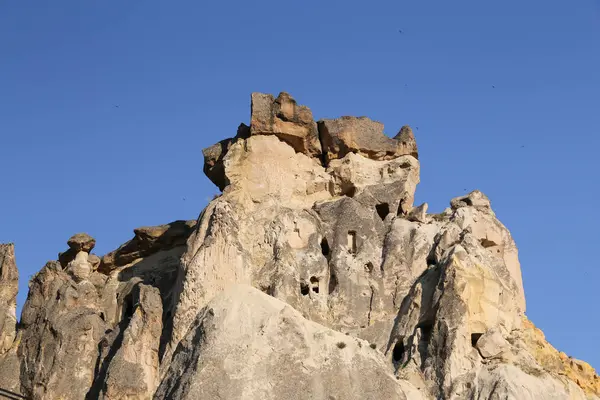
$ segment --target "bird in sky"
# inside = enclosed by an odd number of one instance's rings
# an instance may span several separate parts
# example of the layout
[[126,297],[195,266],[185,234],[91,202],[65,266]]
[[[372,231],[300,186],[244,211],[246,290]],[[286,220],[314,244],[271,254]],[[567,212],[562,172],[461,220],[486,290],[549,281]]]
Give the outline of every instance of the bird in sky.
[[114,105],[115,108],[119,108],[119,105]]
[[403,30],[399,30],[398,32],[402,34],[403,32],[404,34]]
[[496,88],[495,85],[491,85],[493,86],[491,87],[495,89]]

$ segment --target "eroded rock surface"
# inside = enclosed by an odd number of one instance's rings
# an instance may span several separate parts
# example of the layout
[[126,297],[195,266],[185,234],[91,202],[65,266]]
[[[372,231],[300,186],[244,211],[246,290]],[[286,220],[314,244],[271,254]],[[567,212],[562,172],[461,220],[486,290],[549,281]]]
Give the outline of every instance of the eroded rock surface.
[[21,364],[17,352],[19,340],[17,332],[16,303],[16,298],[18,291],[18,282],[19,276],[15,260],[14,244],[0,244],[0,388],[6,389],[20,394],[20,382],[19,373]]
[[418,390],[405,381],[398,381],[386,364],[382,354],[369,346],[368,342],[329,329],[303,318],[300,313],[287,304],[248,286],[237,285],[229,288],[217,296],[199,313],[190,330],[178,348],[165,379],[156,393],[155,399],[169,398],[186,399],[211,398],[244,399],[359,399],[421,399]]
[[18,282],[19,276],[15,260],[14,245],[10,244],[0,244],[0,356],[10,349],[16,337],[16,327],[17,323],[16,314],[16,298],[18,290]]
[[136,228],[132,240],[100,258],[91,253],[96,240],[83,233],[73,236],[58,261],[49,262],[32,280],[18,330],[14,313],[17,277],[12,246],[0,246],[0,340],[0,386],[35,399],[160,399],[164,398],[267,399],[558,399],[599,399],[600,379],[591,366],[555,350],[525,316],[526,307],[517,248],[507,228],[496,217],[487,196],[478,190],[451,200],[450,206],[440,214],[429,214],[427,203],[413,204],[421,170],[413,131],[405,125],[393,139],[383,134],[383,125],[361,116],[314,122],[312,113],[286,93],[274,96],[254,93],[249,127],[242,123],[236,135],[204,150],[204,173],[223,191],[202,211],[197,221],[177,221],[161,226]]

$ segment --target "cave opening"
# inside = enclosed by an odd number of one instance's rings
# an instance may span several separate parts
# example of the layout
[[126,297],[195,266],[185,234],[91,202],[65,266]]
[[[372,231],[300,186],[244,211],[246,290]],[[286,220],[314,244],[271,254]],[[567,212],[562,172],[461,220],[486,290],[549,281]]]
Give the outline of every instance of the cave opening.
[[377,213],[382,220],[385,220],[390,211],[389,208],[389,204],[387,203],[379,203],[381,204],[377,204],[375,208],[376,208]]

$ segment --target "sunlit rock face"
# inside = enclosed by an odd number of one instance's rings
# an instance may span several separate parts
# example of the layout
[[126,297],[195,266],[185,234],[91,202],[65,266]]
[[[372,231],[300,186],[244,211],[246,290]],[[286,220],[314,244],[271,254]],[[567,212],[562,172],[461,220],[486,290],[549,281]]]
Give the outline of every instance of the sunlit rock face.
[[76,234],[66,242],[69,247],[31,279],[29,295],[18,326],[14,315],[18,275],[12,245],[0,245],[0,387],[34,399],[324,399],[599,399],[600,379],[589,365],[556,351],[525,316],[525,301],[517,248],[508,230],[497,219],[486,196],[478,191],[452,199],[444,212],[430,215],[427,204],[413,204],[421,173],[416,138],[408,125],[400,128],[392,138],[384,133],[384,125],[361,116],[314,121],[312,111],[285,92],[275,96],[255,92],[251,98],[250,125],[241,124],[236,134],[204,150],[204,172],[223,192],[210,202],[195,221],[176,221],[160,226],[136,228],[132,239],[100,258],[92,252],[97,240],[84,233]]

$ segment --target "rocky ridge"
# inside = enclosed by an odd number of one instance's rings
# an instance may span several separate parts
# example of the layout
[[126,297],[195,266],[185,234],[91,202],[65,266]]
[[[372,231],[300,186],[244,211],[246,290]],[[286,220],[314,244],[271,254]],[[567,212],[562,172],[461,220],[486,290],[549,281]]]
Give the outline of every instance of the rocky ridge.
[[0,387],[37,399],[195,399],[199,398],[250,399],[600,399],[600,379],[589,365],[556,351],[525,316],[525,301],[517,248],[508,230],[497,219],[486,196],[478,191],[450,200],[450,206],[440,214],[427,214],[427,204],[413,205],[420,167],[414,132],[405,125],[393,139],[384,134],[383,124],[361,116],[315,121],[311,111],[284,92],[276,96],[253,93],[249,126],[241,124],[236,135],[204,150],[204,173],[223,191],[201,213],[197,221],[176,221],[163,226],[136,228],[133,239],[101,258],[91,253],[96,241],[87,234],[77,234],[68,240],[69,249],[50,262],[30,281],[28,297],[18,324],[15,316],[17,273],[12,245],[0,245]]

